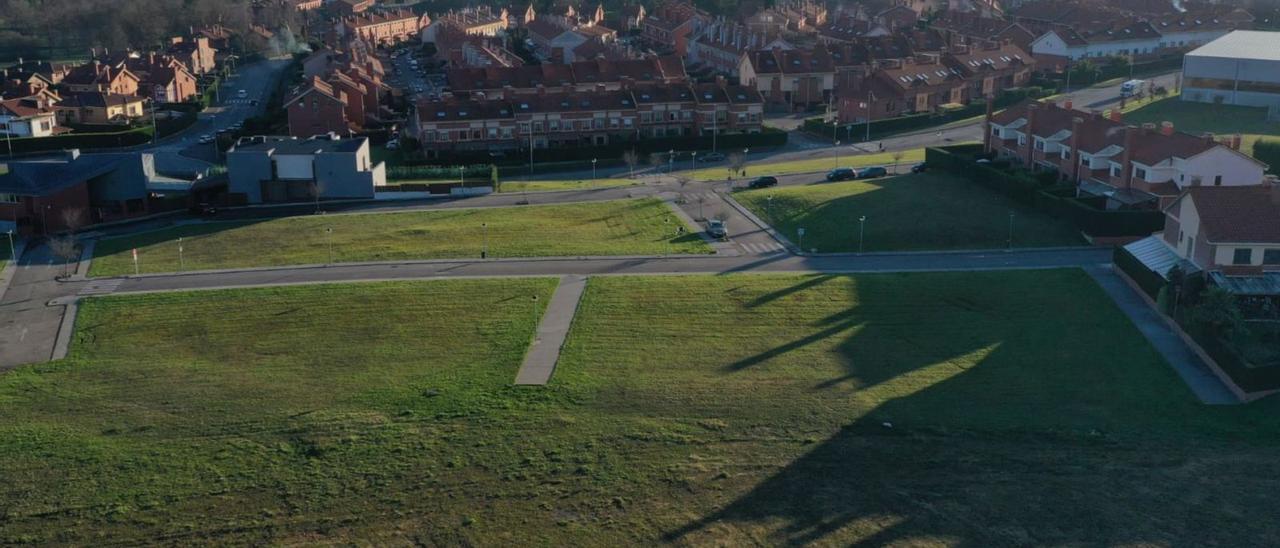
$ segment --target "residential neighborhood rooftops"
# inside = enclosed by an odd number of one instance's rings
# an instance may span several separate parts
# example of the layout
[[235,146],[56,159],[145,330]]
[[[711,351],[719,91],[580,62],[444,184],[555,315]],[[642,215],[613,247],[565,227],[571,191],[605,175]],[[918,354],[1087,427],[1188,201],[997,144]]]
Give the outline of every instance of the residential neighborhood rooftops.
[[1280,243],[1280,187],[1264,185],[1260,186],[1191,186],[1171,207],[1176,207],[1181,200],[1191,199],[1199,216],[1201,232],[1206,234],[1209,241],[1216,243]]
[[129,157],[138,155],[124,154],[92,154],[80,155],[78,151],[71,151],[61,157],[0,163],[7,169],[0,169],[0,192],[30,196],[46,196],[61,191],[110,171]]
[[282,137],[260,137],[237,144],[230,152],[268,152],[272,154],[287,154],[347,153],[355,152],[361,148],[368,139],[364,137],[347,138],[341,139],[328,136],[315,138],[301,139]]

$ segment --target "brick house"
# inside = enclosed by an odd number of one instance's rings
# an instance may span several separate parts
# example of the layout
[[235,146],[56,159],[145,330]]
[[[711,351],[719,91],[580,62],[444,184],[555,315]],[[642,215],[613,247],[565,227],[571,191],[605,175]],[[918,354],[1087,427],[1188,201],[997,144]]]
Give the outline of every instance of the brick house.
[[1153,123],[1137,127],[1124,125],[1117,111],[1110,117],[1072,110],[1070,106],[1028,101],[987,117],[984,145],[987,150],[1031,169],[1056,171],[1061,179],[1076,186],[1080,194],[1107,198],[1107,208],[1153,209],[1167,207],[1187,188],[1203,186],[1226,187],[1262,185],[1267,166],[1229,146],[1217,142],[1212,135],[1196,136],[1177,131],[1167,121],[1157,129]]
[[64,89],[71,93],[106,93],[120,95],[137,95],[140,79],[126,68],[115,68],[96,59],[88,63],[73,68],[62,77],[60,84]]
[[150,214],[150,186],[161,179],[157,174],[153,155],[144,153],[80,154],[78,150],[69,150],[60,158],[8,161],[5,170],[0,173],[0,233],[12,229],[23,235],[45,235],[66,229],[63,211],[80,210],[84,223],[93,223]]
[[374,44],[394,44],[418,37],[421,31],[431,23],[431,18],[425,14],[419,16],[410,10],[399,9],[392,11],[363,13],[344,17],[337,24],[337,29],[340,35],[357,37]]
[[146,99],[140,96],[98,92],[85,92],[64,94],[63,100],[54,107],[59,120],[62,124],[124,124],[143,118],[146,113]]
[[194,38],[175,37],[171,39],[165,54],[175,58],[182,62],[191,73],[198,76],[210,73],[216,70],[216,60],[217,50],[212,46],[209,37],[198,36]]
[[1168,248],[1203,271],[1226,271],[1236,274],[1271,272],[1280,273],[1280,185],[1273,182],[1261,186],[1229,187],[1196,186],[1187,189],[1165,208],[1166,221],[1160,237]]
[[791,110],[804,110],[827,104],[832,98],[835,85],[835,67],[826,46],[819,45],[809,50],[785,50],[780,47],[749,52],[743,55],[739,65],[739,84],[754,88],[765,98],[766,102],[776,108]]
[[317,135],[332,133],[341,136],[349,135],[351,131],[351,122],[347,114],[347,93],[316,77],[283,105],[288,113],[289,134],[294,137],[305,138]]
[[681,57],[686,57],[688,50],[688,42],[692,35],[700,30],[709,20],[708,15],[686,0],[667,0],[657,6],[645,16],[640,25],[642,41],[662,51],[669,51]]

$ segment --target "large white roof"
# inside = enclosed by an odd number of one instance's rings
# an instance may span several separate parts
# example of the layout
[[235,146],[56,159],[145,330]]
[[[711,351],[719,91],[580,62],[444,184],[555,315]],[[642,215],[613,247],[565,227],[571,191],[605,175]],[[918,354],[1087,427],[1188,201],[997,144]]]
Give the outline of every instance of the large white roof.
[[1274,32],[1243,30],[1236,30],[1225,35],[1188,53],[1187,56],[1194,56],[1241,59],[1280,61],[1280,32]]

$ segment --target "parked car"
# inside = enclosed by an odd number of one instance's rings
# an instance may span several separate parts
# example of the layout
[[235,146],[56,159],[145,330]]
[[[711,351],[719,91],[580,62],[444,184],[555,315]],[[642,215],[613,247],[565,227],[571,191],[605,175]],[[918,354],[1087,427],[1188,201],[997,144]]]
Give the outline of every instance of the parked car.
[[247,91],[243,89],[239,89],[241,90],[238,90],[237,95],[239,98],[246,98],[248,95]]
[[214,142],[214,137],[209,134],[204,134],[199,137],[198,142],[201,144],[208,144]]
[[725,239],[728,237],[727,230],[723,221],[714,219],[707,222],[707,234],[716,239]]
[[851,180],[857,178],[857,171],[851,168],[837,168],[828,172],[825,179],[830,182],[838,181]]
[[716,162],[725,160],[725,155],[721,153],[717,152],[711,152],[698,157],[698,162]]
[[915,164],[911,168],[911,173],[922,173],[927,171],[927,164],[923,162]]
[[771,187],[777,185],[778,181],[775,177],[767,176],[759,177],[753,180],[748,184],[748,188],[754,189]]
[[866,179],[886,176],[888,173],[884,167],[875,166],[863,168],[857,171],[857,179]]

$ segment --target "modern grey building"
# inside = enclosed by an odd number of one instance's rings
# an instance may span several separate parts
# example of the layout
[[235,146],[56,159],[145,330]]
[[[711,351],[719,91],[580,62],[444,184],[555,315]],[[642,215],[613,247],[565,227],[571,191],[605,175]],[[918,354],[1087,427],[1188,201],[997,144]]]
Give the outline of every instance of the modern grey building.
[[386,179],[384,163],[372,164],[368,138],[342,138],[328,136],[316,138],[302,139],[286,137],[257,137],[245,138],[227,153],[228,192],[233,195],[242,195],[248,204],[292,202],[314,200],[318,191],[320,199],[373,199],[375,186],[385,185]]
[[1280,32],[1236,30],[1188,53],[1184,57],[1182,100],[1189,101],[1270,108],[1272,116],[1280,115]]

